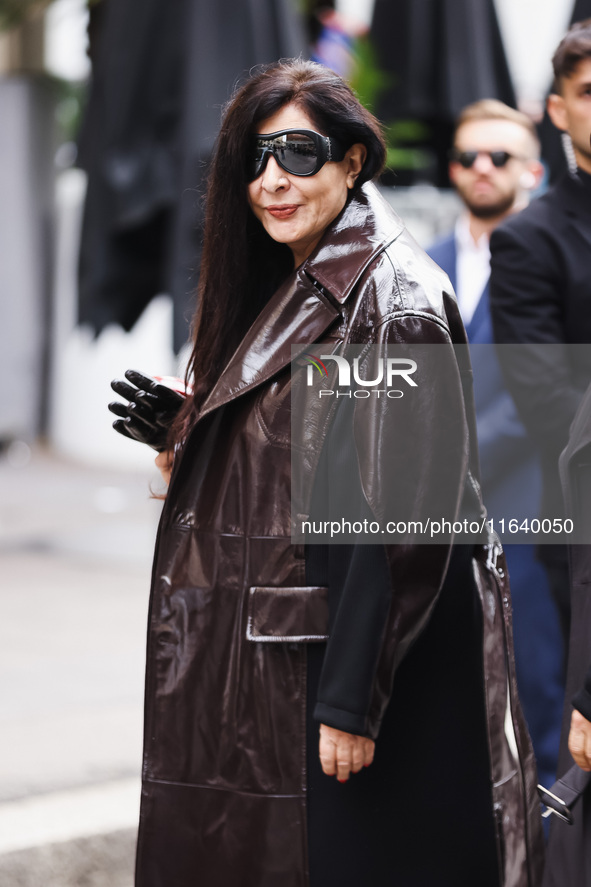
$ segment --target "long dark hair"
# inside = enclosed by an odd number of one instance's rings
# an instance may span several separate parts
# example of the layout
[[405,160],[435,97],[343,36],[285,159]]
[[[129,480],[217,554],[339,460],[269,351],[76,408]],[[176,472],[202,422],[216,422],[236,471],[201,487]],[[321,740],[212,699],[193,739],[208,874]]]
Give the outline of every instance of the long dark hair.
[[259,68],[234,94],[225,109],[208,176],[203,249],[197,309],[193,324],[193,349],[187,371],[187,377],[194,389],[173,429],[174,441],[182,439],[197,416],[199,406],[219,376],[225,364],[266,301],[293,267],[293,258],[288,246],[274,242],[253,214],[247,202],[248,156],[251,136],[257,123],[273,115],[290,102],[300,106],[321,133],[334,138],[346,149],[357,143],[365,145],[368,155],[352,191],[381,173],[385,160],[385,146],[379,123],[360,103],[346,83],[335,73],[319,64],[299,59],[289,59]]

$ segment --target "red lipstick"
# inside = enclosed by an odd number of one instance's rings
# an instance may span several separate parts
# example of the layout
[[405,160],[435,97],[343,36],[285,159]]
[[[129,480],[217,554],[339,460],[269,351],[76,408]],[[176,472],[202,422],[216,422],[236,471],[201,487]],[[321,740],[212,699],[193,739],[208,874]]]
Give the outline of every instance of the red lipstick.
[[274,218],[281,219],[287,218],[293,215],[298,208],[298,205],[272,205],[265,208]]

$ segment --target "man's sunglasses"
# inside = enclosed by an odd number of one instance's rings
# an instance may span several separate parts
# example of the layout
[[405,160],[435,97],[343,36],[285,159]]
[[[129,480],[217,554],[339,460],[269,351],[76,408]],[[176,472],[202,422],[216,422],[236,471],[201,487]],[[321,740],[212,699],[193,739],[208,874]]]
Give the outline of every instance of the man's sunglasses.
[[490,151],[482,150],[478,151],[474,150],[460,151],[454,148],[450,152],[450,160],[459,163],[463,168],[468,169],[472,167],[479,155],[483,154],[488,156],[495,167],[500,168],[504,167],[510,159],[518,159],[523,160],[527,159],[503,150]]
[[258,134],[254,136],[248,167],[248,177],[251,182],[262,174],[271,155],[282,169],[294,176],[311,176],[317,173],[327,161],[339,161],[343,159],[346,152],[336,140],[307,129],[288,129],[266,135]]

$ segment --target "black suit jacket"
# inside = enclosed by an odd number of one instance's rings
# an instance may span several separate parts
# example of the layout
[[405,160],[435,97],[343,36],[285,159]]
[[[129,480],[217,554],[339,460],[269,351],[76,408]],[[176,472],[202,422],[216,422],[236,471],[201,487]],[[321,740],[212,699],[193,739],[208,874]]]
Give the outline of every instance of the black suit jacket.
[[544,485],[542,511],[544,516],[554,518],[564,514],[558,471],[558,458],[568,439],[569,428],[591,376],[591,177],[566,177],[519,214],[509,219],[494,231],[491,238],[491,274],[490,299],[495,341],[500,344],[499,351],[504,375],[525,426],[540,450]]

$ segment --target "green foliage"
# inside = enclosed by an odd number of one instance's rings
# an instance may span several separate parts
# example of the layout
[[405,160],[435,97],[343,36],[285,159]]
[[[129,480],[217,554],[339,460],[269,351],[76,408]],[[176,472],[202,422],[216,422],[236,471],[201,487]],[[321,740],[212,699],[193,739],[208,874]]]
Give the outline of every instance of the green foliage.
[[392,77],[379,68],[374,48],[368,36],[363,36],[356,39],[353,48],[354,61],[352,74],[349,78],[349,83],[363,105],[373,114],[381,93],[391,87],[393,81]]
[[56,97],[55,116],[61,141],[75,141],[77,137],[80,126],[83,111],[86,103],[88,87],[87,83],[78,83],[57,78],[52,78]]
[[[386,168],[392,170],[421,170],[430,166],[432,159],[429,152],[420,146],[429,140],[430,129],[420,121],[406,119],[393,121],[383,125],[387,148]],[[354,62],[353,71],[349,81],[362,104],[374,114],[382,93],[395,85],[395,76],[380,69],[375,51],[369,37],[364,35],[356,40],[353,48]]]
[[385,133],[387,148],[386,168],[393,170],[399,169],[414,170],[420,170],[428,168],[431,164],[432,160],[430,153],[420,146],[428,141],[430,137],[430,130],[428,126],[420,121],[408,119],[389,122],[385,127]]

